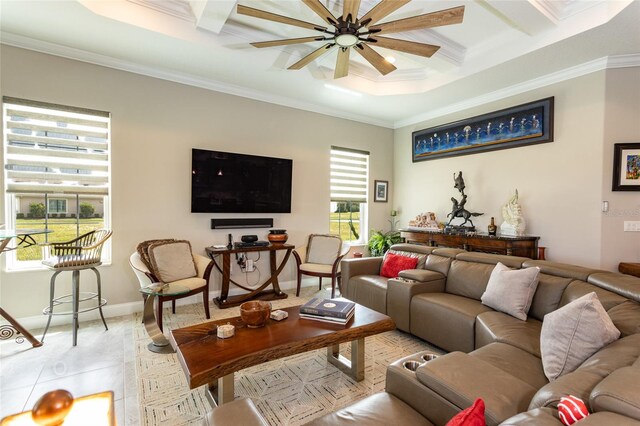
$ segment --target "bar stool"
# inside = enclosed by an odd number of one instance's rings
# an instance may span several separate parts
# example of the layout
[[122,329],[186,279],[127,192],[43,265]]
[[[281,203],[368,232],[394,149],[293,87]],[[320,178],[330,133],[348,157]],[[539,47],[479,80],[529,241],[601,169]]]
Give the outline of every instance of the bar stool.
[[[43,309],[43,314],[49,316],[41,341],[43,341],[51,322],[52,315],[73,315],[73,346],[77,345],[78,314],[98,309],[106,330],[108,329],[102,310],[102,306],[106,305],[107,301],[101,297],[101,280],[100,275],[96,267],[101,265],[101,253],[103,245],[112,236],[112,231],[105,229],[91,231],[73,240],[65,242],[48,243],[43,245],[43,259],[42,264],[54,271],[50,284],[50,301],[49,306]],[[72,293],[55,298],[55,279],[62,271],[72,271]],[[80,271],[90,269],[96,274],[97,282],[97,292],[80,292],[79,286],[80,282]],[[66,303],[72,304],[71,312],[54,312],[54,307]],[[97,300],[95,305],[80,310],[80,302],[88,301],[93,299]]]

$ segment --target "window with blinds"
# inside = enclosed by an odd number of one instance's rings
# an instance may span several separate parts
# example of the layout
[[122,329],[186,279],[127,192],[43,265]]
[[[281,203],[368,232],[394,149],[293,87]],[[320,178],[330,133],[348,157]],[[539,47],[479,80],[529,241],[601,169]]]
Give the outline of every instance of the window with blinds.
[[5,159],[5,188],[8,193],[45,193],[90,194],[109,195],[109,113],[85,110],[4,97]]
[[360,230],[366,229],[366,204],[368,196],[369,152],[333,146],[331,150],[330,161],[330,195],[331,199],[330,212],[330,229],[332,234],[339,234],[343,240],[355,243],[363,242],[366,237]]
[[[3,123],[4,185],[7,209],[7,228],[45,229],[53,232],[39,235],[42,241],[67,241],[94,229],[106,227],[108,222],[110,186],[110,114],[105,112],[7,97],[3,97]],[[41,261],[38,246],[30,249],[19,250],[7,264]]]

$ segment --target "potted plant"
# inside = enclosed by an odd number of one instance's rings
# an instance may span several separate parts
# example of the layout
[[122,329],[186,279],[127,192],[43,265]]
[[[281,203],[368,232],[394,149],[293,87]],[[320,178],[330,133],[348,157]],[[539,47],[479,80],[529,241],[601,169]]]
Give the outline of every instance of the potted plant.
[[399,231],[393,231],[383,232],[381,229],[376,231],[372,231],[368,243],[368,248],[371,256],[382,256],[393,244],[400,243],[402,239]]

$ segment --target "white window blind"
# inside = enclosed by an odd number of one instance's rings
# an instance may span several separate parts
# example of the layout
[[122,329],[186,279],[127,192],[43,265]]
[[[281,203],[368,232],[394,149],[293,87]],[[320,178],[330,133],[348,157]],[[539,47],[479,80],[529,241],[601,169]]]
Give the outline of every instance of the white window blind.
[[3,97],[5,182],[6,191],[10,193],[59,193],[109,195],[109,175],[110,113],[12,98]]
[[368,174],[369,156],[369,152],[331,146],[330,170],[330,194],[332,202],[342,202],[349,201],[361,203],[367,203]]

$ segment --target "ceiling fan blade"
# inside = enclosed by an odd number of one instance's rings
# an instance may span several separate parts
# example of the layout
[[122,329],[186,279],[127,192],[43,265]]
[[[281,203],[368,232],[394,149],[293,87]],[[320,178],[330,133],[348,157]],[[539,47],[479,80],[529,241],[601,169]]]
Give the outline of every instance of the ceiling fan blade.
[[385,75],[395,70],[397,68],[387,61],[380,55],[366,44],[365,43],[361,43],[356,46],[355,50],[359,53],[373,66],[383,75]]
[[320,31],[326,31],[328,28],[311,23],[299,20],[276,14],[264,11],[241,5],[237,5],[237,13],[258,18],[290,25]]
[[341,48],[338,52],[338,56],[335,70],[334,75],[334,79],[342,78],[348,75],[349,65],[349,56],[351,48]]
[[350,14],[351,18],[350,22],[354,23],[357,19],[357,15],[360,7],[360,0],[344,0],[343,7],[343,21],[347,21]]
[[360,22],[367,26],[371,25],[377,22],[381,19],[387,16],[404,5],[410,2],[410,0],[382,0],[373,8],[363,16],[360,20]]
[[337,21],[333,14],[318,0],[301,0],[326,22],[331,25],[336,25]]
[[378,25],[370,26],[369,31],[376,34],[389,33],[394,33],[419,29],[430,28],[461,23],[463,20],[464,10],[464,6],[461,6],[426,14],[384,23]]
[[300,60],[288,68],[290,70],[297,70],[302,68],[314,60],[331,50],[334,45],[333,43],[327,43],[327,44],[317,49],[310,54],[304,57]]
[[384,37],[374,36],[369,38],[372,45],[404,52],[420,56],[430,57],[441,47],[435,45],[420,43]]
[[250,44],[257,48],[261,48],[277,46],[304,43],[318,41],[323,41],[326,39],[321,36],[316,37],[310,37],[287,39],[277,40],[261,42],[254,42]]

